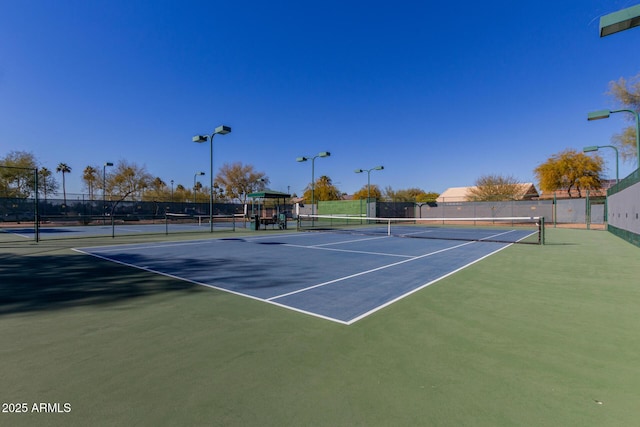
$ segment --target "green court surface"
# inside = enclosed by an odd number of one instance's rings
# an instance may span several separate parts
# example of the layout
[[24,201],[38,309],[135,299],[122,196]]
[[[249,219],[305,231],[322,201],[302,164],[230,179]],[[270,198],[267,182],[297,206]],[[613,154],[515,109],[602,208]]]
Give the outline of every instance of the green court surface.
[[[514,245],[397,302],[352,325],[339,324],[242,297],[83,255],[70,250],[75,241],[0,242],[0,393],[2,426],[75,425],[374,426],[626,426],[637,425],[640,387],[640,249],[606,232],[547,228],[546,246]],[[162,237],[135,237],[113,241],[105,237],[82,241],[82,246],[160,241]],[[16,404],[26,403],[27,413],[15,413]],[[191,235],[171,239],[194,239]],[[34,406],[51,412],[36,412]]]

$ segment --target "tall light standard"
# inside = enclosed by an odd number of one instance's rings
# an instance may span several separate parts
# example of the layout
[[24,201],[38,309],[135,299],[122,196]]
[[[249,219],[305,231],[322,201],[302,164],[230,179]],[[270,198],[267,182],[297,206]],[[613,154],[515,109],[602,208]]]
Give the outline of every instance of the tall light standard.
[[170,181],[171,185],[171,201],[173,204],[173,196],[174,188],[173,190],[174,185],[174,181],[173,179]]
[[215,128],[214,132],[210,135],[197,135],[192,138],[192,141],[198,143],[203,143],[209,140],[210,144],[210,183],[209,206],[209,212],[210,232],[213,232],[213,140],[215,135],[218,134],[224,135],[231,132],[231,127],[222,125]]
[[367,173],[368,178],[367,185],[368,193],[367,202],[366,207],[367,205],[367,217],[371,216],[370,213],[369,205],[370,199],[370,174],[372,170],[383,170],[385,166],[376,166],[376,167],[369,169],[357,169],[356,168],[355,173],[362,173],[366,171]]
[[196,177],[199,176],[204,176],[205,174],[205,172],[196,172],[198,173],[194,174],[194,184],[193,189],[194,187],[194,203],[197,203],[197,196]]
[[[303,156],[296,159],[297,162],[305,162],[311,159],[312,165],[312,179],[311,183],[312,197],[312,215],[316,214],[315,213],[315,186],[314,163],[316,158],[321,157],[329,157],[331,154],[325,151],[326,152],[321,152],[314,156],[310,157]],[[313,216],[312,221],[313,223]]]
[[105,196],[106,188],[106,167],[110,167],[114,166],[112,162],[105,162],[103,166],[103,210],[102,214],[103,218],[103,225],[106,224],[105,212],[106,206],[106,200]]
[[615,150],[616,156],[616,183],[620,182],[619,181],[619,159],[618,150],[615,146],[609,145],[604,145],[602,146],[588,146],[583,148],[583,152],[589,152],[598,151],[599,148],[611,148]]
[[609,118],[610,114],[625,112],[633,114],[635,118],[636,127],[635,131],[636,143],[637,165],[640,169],[640,118],[638,112],[634,110],[628,109],[621,109],[619,110],[601,110],[588,113],[588,117],[587,120],[589,121],[602,119]]

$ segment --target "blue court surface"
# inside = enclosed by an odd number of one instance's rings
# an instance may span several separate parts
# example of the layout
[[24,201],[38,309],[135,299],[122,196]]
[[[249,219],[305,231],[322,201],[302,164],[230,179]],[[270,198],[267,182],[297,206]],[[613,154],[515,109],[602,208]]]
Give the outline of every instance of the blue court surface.
[[508,247],[510,243],[414,239],[389,236],[365,236],[328,233],[292,233],[265,236],[97,247],[74,249],[79,252],[126,265],[244,296],[318,317],[345,324],[351,324],[490,255]]

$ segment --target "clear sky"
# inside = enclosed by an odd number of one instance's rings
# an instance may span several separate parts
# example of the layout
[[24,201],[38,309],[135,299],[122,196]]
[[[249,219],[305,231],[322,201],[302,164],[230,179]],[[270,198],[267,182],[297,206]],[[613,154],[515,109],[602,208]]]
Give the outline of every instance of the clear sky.
[[[0,2],[0,158],[14,150],[32,152],[43,166],[53,170],[62,161],[73,168],[67,178],[67,193],[82,193],[82,169],[124,159],[146,167],[151,175],[190,187],[197,171],[209,172],[209,145],[190,142],[193,134],[210,133],[220,124],[232,126],[232,133],[214,138],[214,171],[224,163],[241,162],[268,174],[271,189],[301,194],[311,179],[311,163],[296,163],[295,158],[329,150],[332,157],[315,159],[315,176],[328,175],[342,192],[352,193],[366,185],[367,176],[352,171],[384,165],[385,170],[371,172],[371,183],[396,190],[415,187],[440,193],[449,187],[473,185],[478,177],[488,174],[511,175],[524,182],[535,181],[533,169],[561,149],[610,144],[610,136],[629,124],[622,113],[597,122],[586,122],[587,112],[616,106],[607,94],[609,81],[639,74],[640,27],[600,39],[597,31],[600,16],[634,5],[637,1],[609,0],[364,1],[354,0],[293,1],[289,0],[188,1],[136,0],[28,0]],[[600,150],[607,163],[607,176],[615,177],[614,150]],[[633,171],[635,164],[621,164],[621,176]]]

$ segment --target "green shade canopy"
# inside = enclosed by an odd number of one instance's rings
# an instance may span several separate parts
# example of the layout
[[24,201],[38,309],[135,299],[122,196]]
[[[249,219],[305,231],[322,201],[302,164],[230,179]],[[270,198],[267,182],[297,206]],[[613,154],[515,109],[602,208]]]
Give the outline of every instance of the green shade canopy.
[[272,190],[266,190],[264,191],[251,193],[247,195],[250,198],[256,198],[275,199],[290,198],[291,196],[292,195],[286,193],[274,191]]

